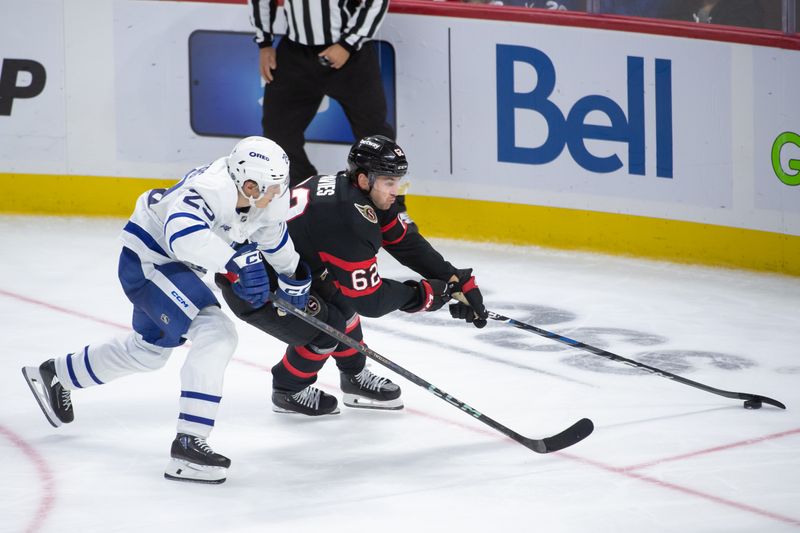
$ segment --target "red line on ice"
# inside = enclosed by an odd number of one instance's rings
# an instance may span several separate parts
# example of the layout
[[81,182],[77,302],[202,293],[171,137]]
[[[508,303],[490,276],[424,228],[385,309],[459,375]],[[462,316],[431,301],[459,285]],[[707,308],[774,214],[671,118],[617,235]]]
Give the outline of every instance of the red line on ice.
[[696,496],[709,501],[737,509],[741,511],[746,511],[784,523],[796,526],[800,526],[800,519],[793,518],[745,504],[672,483],[667,482],[641,474],[629,471],[624,467],[616,467],[563,452],[555,452],[562,456],[578,462],[591,465],[604,470],[668,489],[690,495]]
[[622,467],[621,470],[629,472],[672,461],[677,461],[699,456],[730,449],[746,446],[780,438],[800,433],[800,428],[795,429],[764,436],[750,439],[697,451],[656,460],[626,467]]
[[[616,467],[561,451],[552,454],[560,457],[591,466],[616,474],[641,481],[667,489],[698,497],[712,502],[773,519],[785,523],[796,526],[800,526],[800,520],[775,513],[749,505],[730,500],[687,487],[667,482],[634,472],[630,471],[630,467]],[[498,437],[498,433],[487,430],[466,425],[420,411],[407,408],[405,409],[413,414],[486,435]],[[690,454],[684,456],[692,456],[705,454],[746,444],[752,444],[791,434],[800,433],[800,429],[797,429],[765,437],[718,447]],[[656,461],[652,464],[660,463]],[[641,465],[634,468],[645,466]]]
[[122,329],[130,329],[130,327],[100,318],[74,310],[61,307],[56,305],[32,298],[0,289],[0,295],[2,295],[36,305],[43,307],[69,315],[87,319],[92,321],[97,322],[117,328]]
[[54,506],[55,496],[54,480],[52,472],[44,458],[39,454],[33,446],[29,444],[22,438],[4,426],[0,425],[0,433],[22,452],[35,466],[43,487],[41,500],[38,509],[33,515],[33,520],[24,531],[29,532],[33,532],[38,530],[42,525],[50,512]]

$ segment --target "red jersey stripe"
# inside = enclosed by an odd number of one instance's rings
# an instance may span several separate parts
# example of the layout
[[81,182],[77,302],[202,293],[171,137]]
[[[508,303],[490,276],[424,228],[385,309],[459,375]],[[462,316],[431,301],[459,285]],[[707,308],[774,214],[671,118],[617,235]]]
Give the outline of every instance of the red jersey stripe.
[[399,218],[396,217],[393,221],[386,225],[382,227],[381,226],[381,231],[384,233],[388,231],[392,228],[398,223],[399,219]]
[[334,285],[347,297],[356,298],[366,296],[371,294],[378,290],[382,284],[382,280],[380,280],[378,284],[374,286],[368,287],[366,289],[360,290],[355,289],[341,285],[338,281],[334,281]]
[[366,270],[377,261],[376,257],[367,260],[355,262],[352,262],[341,259],[325,252],[319,252],[319,256],[322,261],[329,263],[340,268],[351,272],[357,270]]
[[388,240],[382,240],[382,246],[393,245],[398,243],[403,240],[407,233],[407,224],[398,218],[393,219],[395,220],[382,228],[382,232],[385,233],[392,228],[399,222],[402,228],[402,232],[399,238],[390,241]]

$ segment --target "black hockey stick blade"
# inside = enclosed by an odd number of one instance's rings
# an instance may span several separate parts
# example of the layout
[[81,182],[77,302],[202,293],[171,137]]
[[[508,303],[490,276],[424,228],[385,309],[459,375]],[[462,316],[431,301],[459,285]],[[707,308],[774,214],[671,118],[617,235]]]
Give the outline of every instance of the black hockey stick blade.
[[272,294],[271,302],[291,314],[342,343],[391,370],[469,415],[537,453],[547,453],[563,449],[579,442],[591,434],[594,428],[593,423],[587,418],[582,419],[557,435],[540,439],[531,439],[520,434],[454,397],[427,381],[335,328]]
[[524,437],[518,442],[538,453],[548,453],[558,451],[573,445],[588,437],[594,431],[594,426],[591,420],[587,418],[583,418],[565,430],[556,435],[542,439],[532,439]]
[[749,402],[763,403],[777,407],[781,409],[786,409],[786,406],[781,402],[777,400],[764,396],[755,394],[745,393],[735,393],[737,398]]
[[756,409],[761,407],[762,402],[782,409],[786,409],[785,405],[780,401],[764,396],[754,394],[729,391],[716,388],[680,376],[613,353],[557,334],[497,313],[489,311],[488,316],[493,320],[502,322],[523,330],[528,331],[571,347],[581,349],[596,355],[640,369],[655,375],[699,389],[717,395],[733,399],[745,400],[745,408]]

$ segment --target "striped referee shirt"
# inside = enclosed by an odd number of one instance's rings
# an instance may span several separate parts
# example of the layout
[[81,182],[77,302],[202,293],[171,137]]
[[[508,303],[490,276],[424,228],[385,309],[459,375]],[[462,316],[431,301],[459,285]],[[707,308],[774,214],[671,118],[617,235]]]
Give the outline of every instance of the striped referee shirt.
[[[388,8],[389,0],[284,0],[284,11],[287,21],[287,36],[291,41],[305,45],[330,45],[338,43],[351,52],[360,49],[363,43],[372,38],[379,28]],[[251,23],[256,30],[255,42],[262,48],[272,46],[277,9],[277,0],[247,0],[251,11]]]

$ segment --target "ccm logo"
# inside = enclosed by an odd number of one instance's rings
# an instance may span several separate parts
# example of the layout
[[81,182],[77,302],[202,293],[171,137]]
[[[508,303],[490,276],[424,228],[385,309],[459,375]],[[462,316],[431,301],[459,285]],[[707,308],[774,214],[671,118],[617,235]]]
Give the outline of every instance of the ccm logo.
[[174,289],[171,293],[175,300],[185,308],[189,308],[189,305],[183,297],[179,295]]

